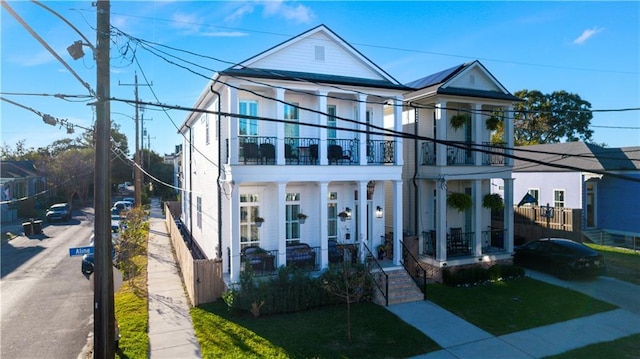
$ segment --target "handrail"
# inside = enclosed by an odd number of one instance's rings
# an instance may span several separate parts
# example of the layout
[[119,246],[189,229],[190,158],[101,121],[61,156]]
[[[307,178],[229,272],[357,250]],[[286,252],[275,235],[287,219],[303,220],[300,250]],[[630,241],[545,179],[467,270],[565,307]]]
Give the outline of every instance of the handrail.
[[375,263],[375,265],[381,274],[382,273],[384,276],[385,282],[385,286],[384,290],[376,280],[372,273],[370,268],[368,272],[374,282],[384,297],[385,299],[385,306],[389,306],[389,276],[380,265],[378,261],[366,244],[367,243],[363,243],[363,246],[366,250],[365,254],[365,258],[373,258],[365,263]]
[[[427,282],[427,275],[426,271],[422,266],[418,265],[419,261],[414,257],[405,245],[403,241],[400,241],[402,248],[402,262],[405,269],[416,283],[420,287],[419,279],[421,276],[422,280],[422,289],[424,300],[427,300],[427,292],[426,288]],[[410,257],[413,261],[414,265],[415,275],[411,269],[406,266],[408,266],[406,256]]]

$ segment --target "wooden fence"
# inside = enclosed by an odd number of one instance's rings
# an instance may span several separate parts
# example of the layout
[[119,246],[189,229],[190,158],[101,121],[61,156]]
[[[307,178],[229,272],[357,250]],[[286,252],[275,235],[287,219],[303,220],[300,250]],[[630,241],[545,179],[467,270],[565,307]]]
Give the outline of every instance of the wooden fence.
[[194,306],[214,301],[222,296],[224,289],[224,284],[222,276],[222,261],[215,259],[194,259],[176,223],[171,209],[176,207],[174,203],[168,202],[165,205],[165,219],[172,243],[181,272],[184,284],[188,294]]
[[525,206],[521,207],[514,207],[514,236],[523,238],[526,241],[547,237],[557,237],[566,238],[580,242],[582,238],[581,229],[581,209],[561,208],[550,208],[553,214],[552,217],[547,219],[544,215],[546,207],[534,206]]

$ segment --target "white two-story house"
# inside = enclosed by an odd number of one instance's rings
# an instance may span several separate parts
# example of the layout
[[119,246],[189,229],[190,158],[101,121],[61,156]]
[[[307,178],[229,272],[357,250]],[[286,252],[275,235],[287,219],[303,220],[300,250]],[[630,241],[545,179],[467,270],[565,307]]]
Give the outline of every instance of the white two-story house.
[[[512,176],[513,160],[507,156],[512,153],[513,137],[512,104],[519,99],[511,94],[478,60],[459,65],[406,84],[414,90],[404,95],[403,131],[417,135],[416,141],[405,140],[403,152],[405,160],[403,170],[404,192],[404,227],[420,238],[419,248],[421,259],[432,271],[434,278],[438,279],[442,268],[479,263],[488,264],[510,260],[513,247],[513,181]],[[503,199],[504,223],[492,223],[491,208],[486,207],[485,196],[491,195],[491,178],[500,178],[504,184]],[[504,129],[502,139],[490,139],[500,125]],[[467,206],[454,206],[452,202],[460,202],[462,197]]]
[[[355,254],[362,257],[383,241],[385,232],[394,232],[394,243],[400,242],[403,231],[403,139],[384,129],[385,111],[394,131],[402,131],[402,96],[406,88],[325,26],[321,25],[214,75],[206,86],[180,129],[185,138],[182,151],[182,172],[180,180],[185,190],[182,200],[182,222],[205,257],[222,259],[223,270],[231,282],[237,281],[247,259],[245,249],[259,247],[270,260],[261,269],[299,263],[319,271],[329,265],[336,244],[359,248]],[[400,249],[396,244],[392,262],[400,264]],[[298,250],[306,251],[303,259],[293,257]],[[385,197],[385,187],[391,190]]]

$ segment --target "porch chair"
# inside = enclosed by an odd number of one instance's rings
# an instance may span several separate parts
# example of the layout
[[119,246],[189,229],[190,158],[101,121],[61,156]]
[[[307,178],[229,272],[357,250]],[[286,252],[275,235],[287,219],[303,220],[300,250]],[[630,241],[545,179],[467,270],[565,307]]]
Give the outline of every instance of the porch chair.
[[338,161],[346,160],[350,160],[350,156],[347,151],[347,153],[343,152],[342,146],[338,145],[329,145],[328,148],[327,157],[330,163],[335,162],[333,163],[338,163]]
[[248,160],[253,160],[258,161],[260,158],[260,154],[259,149],[257,144],[252,142],[245,142],[242,144],[243,154],[244,164],[246,164]]
[[461,227],[450,228],[450,248],[452,252],[459,253],[466,252],[466,248],[465,248],[463,236],[462,229]]
[[319,157],[318,153],[319,153],[318,145],[316,144],[311,144],[309,147],[309,155],[311,160],[313,164],[317,163]]
[[271,163],[275,163],[275,147],[273,144],[267,143],[264,143],[260,144],[260,152],[261,162],[265,164]]
[[293,146],[289,144],[285,144],[285,159],[289,160],[290,161],[297,160],[298,164],[300,162],[298,154],[294,152]]

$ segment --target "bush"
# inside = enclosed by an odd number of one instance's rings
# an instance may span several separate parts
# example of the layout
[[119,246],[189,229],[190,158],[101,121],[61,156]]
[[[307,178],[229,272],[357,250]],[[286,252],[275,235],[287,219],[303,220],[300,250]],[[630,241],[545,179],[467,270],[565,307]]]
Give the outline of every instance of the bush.
[[443,269],[443,283],[450,286],[465,286],[482,284],[491,281],[496,281],[523,277],[525,273],[523,268],[512,265],[496,264],[489,268],[477,266],[463,268],[453,272],[452,272],[450,268]]

